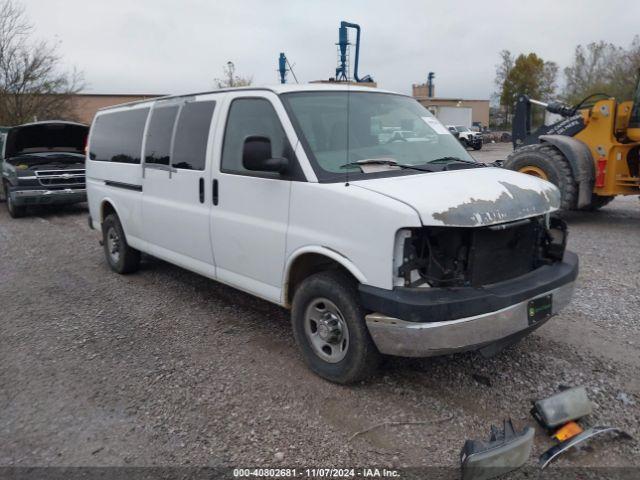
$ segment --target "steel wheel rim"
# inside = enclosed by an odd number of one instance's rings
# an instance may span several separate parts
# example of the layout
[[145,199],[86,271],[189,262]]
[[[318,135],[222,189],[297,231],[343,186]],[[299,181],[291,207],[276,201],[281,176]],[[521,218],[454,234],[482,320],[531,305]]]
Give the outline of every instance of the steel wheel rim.
[[110,227],[107,232],[107,247],[108,253],[113,262],[116,263],[119,261],[120,255],[120,238],[118,233],[114,227]]
[[337,363],[344,359],[348,351],[349,345],[349,333],[347,324],[342,314],[336,305],[326,298],[317,298],[310,302],[305,311],[304,320],[304,328],[307,339],[312,349],[317,356],[328,363]]
[[544,180],[548,180],[548,175],[540,168],[536,166],[530,165],[523,167],[518,170],[521,174],[522,173],[540,178]]

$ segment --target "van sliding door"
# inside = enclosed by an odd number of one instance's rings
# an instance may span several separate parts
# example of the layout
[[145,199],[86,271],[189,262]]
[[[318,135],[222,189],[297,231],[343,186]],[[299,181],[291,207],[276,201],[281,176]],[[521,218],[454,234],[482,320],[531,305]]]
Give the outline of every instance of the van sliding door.
[[211,168],[206,161],[210,130],[215,108],[215,101],[188,101],[172,99],[166,102],[157,102],[152,110],[147,131],[144,150],[143,209],[143,227],[145,240],[149,243],[150,252],[159,257],[211,277],[215,276],[214,264],[209,233],[209,211],[211,207],[211,191],[206,186],[210,184]]

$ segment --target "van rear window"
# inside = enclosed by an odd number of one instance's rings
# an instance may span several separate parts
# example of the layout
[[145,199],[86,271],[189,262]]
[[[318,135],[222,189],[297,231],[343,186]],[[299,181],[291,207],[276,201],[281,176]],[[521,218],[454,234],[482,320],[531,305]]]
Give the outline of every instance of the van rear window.
[[139,164],[141,160],[142,139],[149,108],[138,109],[111,113],[103,113],[97,117],[91,130],[89,159],[97,161],[104,161]]

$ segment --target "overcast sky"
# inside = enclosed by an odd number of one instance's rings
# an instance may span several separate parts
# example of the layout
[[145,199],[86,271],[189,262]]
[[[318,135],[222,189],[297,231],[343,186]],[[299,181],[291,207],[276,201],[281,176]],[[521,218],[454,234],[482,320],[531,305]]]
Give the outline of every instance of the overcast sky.
[[424,83],[429,70],[436,72],[436,95],[445,97],[488,98],[494,90],[493,82],[499,50],[508,49],[515,53],[535,52],[547,60],[554,60],[563,67],[570,63],[576,44],[606,40],[626,47],[640,31],[640,0],[535,1],[498,1],[321,0],[23,0],[37,37],[58,41],[65,63],[84,72],[88,93],[183,93],[210,89],[228,60],[233,61],[239,74],[253,77],[255,85],[277,83],[277,60],[279,52],[286,52],[300,82],[327,78],[335,74],[337,31],[341,19],[362,25],[360,74],[370,74],[382,88],[410,94],[412,83]]

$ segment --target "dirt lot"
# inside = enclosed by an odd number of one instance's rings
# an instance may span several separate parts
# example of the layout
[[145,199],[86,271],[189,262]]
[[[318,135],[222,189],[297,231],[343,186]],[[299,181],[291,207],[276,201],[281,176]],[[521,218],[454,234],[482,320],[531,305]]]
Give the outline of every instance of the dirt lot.
[[[384,466],[457,465],[465,438],[486,438],[490,424],[511,416],[518,427],[535,424],[529,415],[530,401],[556,392],[562,385],[585,385],[597,408],[588,423],[620,426],[640,438],[640,271],[640,203],[637,197],[616,200],[600,212],[567,214],[570,225],[570,248],[580,254],[581,270],[572,306],[520,343],[490,360],[473,353],[422,360],[389,359],[376,379],[353,387],[335,386],[313,375],[303,365],[293,341],[287,311],[158,260],[147,257],[140,273],[121,277],[109,271],[95,233],[88,230],[84,208],[43,211],[25,219],[11,220],[0,204],[0,465],[83,465]],[[558,461],[557,465],[640,466],[639,442],[601,440]],[[385,421],[418,421],[424,424],[379,428],[349,440],[354,433]],[[507,156],[505,145],[489,145],[479,153],[484,161]],[[538,429],[531,461],[552,444]]]

